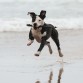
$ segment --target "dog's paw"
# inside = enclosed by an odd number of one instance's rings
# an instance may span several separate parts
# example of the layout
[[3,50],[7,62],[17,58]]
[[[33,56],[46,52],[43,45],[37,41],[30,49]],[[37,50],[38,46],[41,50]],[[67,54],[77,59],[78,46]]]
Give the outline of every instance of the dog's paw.
[[35,56],[39,56],[39,54],[35,54]]
[[40,55],[40,51],[39,51],[33,55],[38,56]]
[[63,54],[61,53],[58,55],[61,57],[63,57]]
[[61,51],[62,50],[57,51],[59,52],[59,56],[62,57],[63,57],[63,55]]
[[33,42],[33,40],[28,40],[27,46],[30,46]]

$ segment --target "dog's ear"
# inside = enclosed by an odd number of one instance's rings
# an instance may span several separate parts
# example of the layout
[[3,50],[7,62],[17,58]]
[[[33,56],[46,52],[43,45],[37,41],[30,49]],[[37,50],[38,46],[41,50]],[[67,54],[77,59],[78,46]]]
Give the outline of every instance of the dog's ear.
[[29,13],[32,18],[36,16],[37,15],[33,12],[28,12],[27,16],[28,14],[29,16]]
[[45,10],[41,10],[40,15],[39,15],[41,19],[44,19],[46,16],[46,11]]

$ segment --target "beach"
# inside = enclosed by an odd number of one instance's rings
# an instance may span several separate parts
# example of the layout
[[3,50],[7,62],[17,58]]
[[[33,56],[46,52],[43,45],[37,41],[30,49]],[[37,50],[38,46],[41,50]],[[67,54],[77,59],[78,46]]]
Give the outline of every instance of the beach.
[[[82,77],[83,77],[83,42],[83,30],[81,29],[77,29],[75,30],[71,29],[67,30],[63,29],[64,30],[58,30],[59,34],[59,36],[62,52],[64,55],[64,57],[62,58],[59,57],[58,54],[57,48],[55,44],[50,37],[49,41],[51,42],[51,46],[53,50],[53,54],[50,55],[50,54],[47,47],[45,46],[41,53],[42,54],[38,57],[34,56],[34,54],[37,50],[40,44],[35,41],[34,42],[31,46],[27,46],[28,36],[28,32],[0,32],[0,83],[35,83],[38,81],[40,81],[40,83],[49,83],[49,77],[51,74],[52,73],[53,75],[51,81],[51,83],[59,83],[60,80],[60,83],[82,83],[83,81]],[[61,77],[61,79],[58,78]],[[61,75],[60,77],[59,74]],[[59,73],[63,73],[61,74]]]

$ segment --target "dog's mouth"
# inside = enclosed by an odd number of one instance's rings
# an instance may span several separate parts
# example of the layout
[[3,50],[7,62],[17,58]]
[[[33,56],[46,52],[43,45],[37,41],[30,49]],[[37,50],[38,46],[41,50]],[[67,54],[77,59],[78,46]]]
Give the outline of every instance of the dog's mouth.
[[27,26],[32,27],[35,29],[38,29],[44,26],[41,25],[39,26],[38,27],[31,24],[27,24]]
[[42,27],[41,25],[39,26],[31,26],[36,30]]
[[27,26],[32,27],[35,29],[35,30],[40,28],[43,27],[42,25],[38,26],[38,27],[31,24],[27,24]]
[[38,29],[43,26],[40,25],[39,27],[35,22],[33,25],[33,26],[34,29]]

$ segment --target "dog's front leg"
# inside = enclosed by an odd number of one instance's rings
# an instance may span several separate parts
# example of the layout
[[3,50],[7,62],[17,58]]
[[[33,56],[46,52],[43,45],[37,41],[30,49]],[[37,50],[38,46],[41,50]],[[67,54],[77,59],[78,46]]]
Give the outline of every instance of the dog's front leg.
[[31,32],[32,28],[29,33],[29,37],[28,41],[27,46],[29,46],[33,43],[34,39],[34,38],[32,34],[32,30]]
[[41,43],[39,48],[37,52],[36,54],[35,52],[35,56],[39,56],[42,50],[46,43],[45,37],[42,37]]

